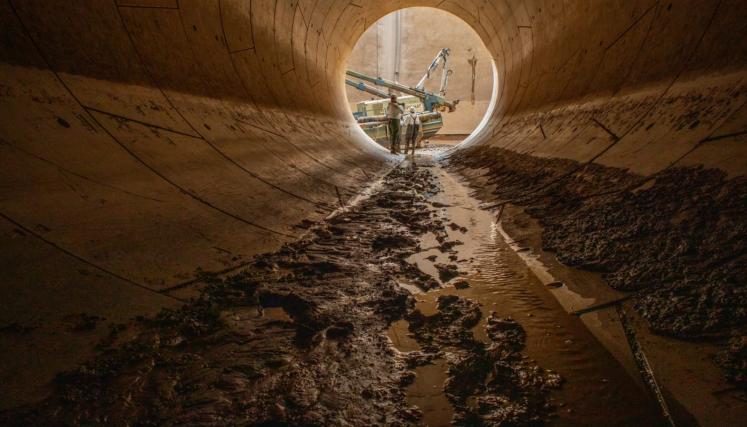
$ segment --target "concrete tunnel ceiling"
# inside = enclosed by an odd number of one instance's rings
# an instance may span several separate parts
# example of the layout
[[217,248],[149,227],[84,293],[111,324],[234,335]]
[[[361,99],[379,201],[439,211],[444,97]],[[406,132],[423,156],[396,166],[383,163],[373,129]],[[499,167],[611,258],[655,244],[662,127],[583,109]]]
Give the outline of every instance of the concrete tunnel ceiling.
[[[197,266],[210,271],[236,265],[232,257],[264,251],[299,233],[291,226],[304,218],[320,218],[331,207],[351,195],[385,169],[386,156],[366,144],[349,117],[342,81],[344,61],[363,30],[393,10],[411,6],[433,6],[460,17],[478,32],[495,59],[501,84],[492,118],[474,140],[522,152],[622,167],[645,176],[681,159],[741,173],[745,157],[726,153],[744,146],[729,138],[693,149],[702,140],[741,131],[744,121],[745,8],[744,2],[672,2],[649,1],[610,3],[519,1],[490,2],[412,1],[380,2],[320,1],[134,1],[4,2],[2,6],[4,78],[3,121],[4,179],[2,214],[52,244],[110,272],[156,290],[188,281]],[[196,242],[186,230],[199,230],[203,237]],[[694,93],[697,99],[676,96]]]
[[[0,88],[0,212],[3,234],[2,269],[5,274],[3,323],[33,315],[69,310],[83,302],[115,319],[170,304],[176,290],[195,279],[196,270],[223,271],[243,264],[254,254],[274,249],[302,234],[296,223],[321,219],[387,170],[395,160],[367,141],[350,116],[344,93],[343,75],[346,58],[363,30],[390,12],[410,6],[432,6],[453,13],[475,29],[495,59],[500,86],[494,108],[483,129],[468,143],[625,169],[644,177],[676,164],[721,168],[733,177],[747,171],[745,64],[747,60],[747,3],[740,1],[504,1],[196,0],[149,0],[85,1],[11,0],[0,2]],[[42,290],[47,296],[43,303],[33,296]]]

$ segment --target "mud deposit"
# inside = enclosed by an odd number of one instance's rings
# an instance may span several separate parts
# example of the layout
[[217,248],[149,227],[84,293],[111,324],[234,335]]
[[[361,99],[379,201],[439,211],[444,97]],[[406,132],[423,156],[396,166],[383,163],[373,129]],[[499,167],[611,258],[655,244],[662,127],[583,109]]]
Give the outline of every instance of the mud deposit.
[[443,389],[454,409],[453,425],[526,425],[539,424],[553,409],[547,399],[548,391],[559,387],[561,382],[560,375],[545,370],[525,359],[520,352],[524,347],[525,333],[520,324],[509,318],[501,318],[492,313],[485,327],[489,341],[488,345],[476,340],[470,329],[479,323],[481,312],[476,302],[453,295],[441,295],[437,301],[437,313],[427,317],[417,310],[408,317],[409,329],[422,345],[423,351],[408,353],[406,357],[410,367],[439,358],[439,349],[448,348],[448,378]]
[[[1,414],[2,425],[235,425],[408,425],[420,423],[421,411],[407,403],[404,390],[413,377],[413,366],[428,364],[429,355],[400,357],[385,334],[391,322],[407,316],[421,339],[430,341],[429,353],[437,353],[442,345],[459,348],[458,357],[450,362],[451,379],[445,387],[459,410],[455,421],[461,424],[485,423],[520,425],[536,423],[548,415],[547,389],[557,386],[558,377],[519,357],[523,339],[520,326],[498,318],[489,327],[490,342],[485,344],[472,340],[470,329],[481,317],[475,301],[449,297],[441,299],[440,314],[430,318],[413,309],[414,301],[406,286],[415,292],[441,287],[435,276],[424,272],[406,259],[422,249],[419,244],[425,234],[432,237],[438,250],[450,255],[460,243],[452,240],[430,197],[441,191],[432,166],[405,165],[394,169],[369,196],[322,223],[310,226],[306,237],[275,252],[258,257],[249,269],[224,277],[203,275],[199,295],[177,310],[164,310],[153,318],[139,318],[126,325],[113,325],[109,336],[99,346],[99,355],[88,363],[56,377],[54,393],[41,403]],[[443,278],[459,274],[453,262],[445,263]]]
[[723,354],[718,359],[728,378],[744,391],[746,384],[745,342],[747,319],[747,177],[727,178],[722,171],[671,167],[647,179],[623,171],[594,164],[583,165],[569,160],[539,158],[490,147],[480,147],[461,151],[450,158],[451,168],[471,178],[486,200],[520,205],[543,225],[542,248],[554,252],[563,264],[601,272],[610,287],[633,294],[636,309],[646,319],[651,330],[660,334],[685,339],[712,340],[723,344]]
[[[406,259],[444,285],[426,292],[415,292],[415,308],[405,319],[392,323],[389,334],[403,361],[415,373],[407,377],[406,399],[422,410],[424,423],[431,426],[458,425],[534,425],[546,423],[558,426],[596,425],[660,425],[663,421],[655,401],[628,374],[589,331],[580,318],[568,314],[528,264],[502,235],[494,212],[484,209],[462,182],[442,169],[434,169],[443,190],[431,198],[431,204],[447,227],[445,241],[460,244],[442,245],[431,232],[420,236],[420,250]],[[457,276],[440,277],[444,265],[455,265]]]

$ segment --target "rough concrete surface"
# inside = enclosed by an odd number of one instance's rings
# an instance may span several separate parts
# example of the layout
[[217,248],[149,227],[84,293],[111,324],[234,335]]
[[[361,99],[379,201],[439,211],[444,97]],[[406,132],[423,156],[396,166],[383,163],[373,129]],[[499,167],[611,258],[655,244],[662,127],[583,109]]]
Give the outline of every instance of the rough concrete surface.
[[632,296],[639,311],[653,332],[684,339],[705,339],[729,342],[719,359],[726,373],[739,387],[744,388],[745,370],[743,355],[743,340],[747,315],[747,271],[745,267],[747,219],[747,182],[742,176],[729,179],[724,171],[699,167],[669,168],[646,178],[620,170],[592,164],[584,166],[569,160],[544,159],[497,148],[474,147],[452,155],[450,161],[453,167],[487,180],[493,190],[488,201],[521,205],[529,215],[539,219],[542,226],[542,249],[554,252],[562,264],[600,272],[608,285]]
[[[439,350],[434,344],[459,346],[459,358],[450,369],[451,379],[445,386],[451,399],[458,403],[457,424],[473,424],[475,419],[494,424],[509,423],[524,425],[540,422],[551,413],[546,393],[560,384],[560,377],[525,361],[520,352],[524,339],[522,327],[510,319],[490,318],[486,327],[491,344],[487,346],[473,339],[470,329],[481,319],[477,302],[452,296],[439,297],[439,314],[428,317],[413,308],[413,298],[396,280],[410,280],[426,291],[431,285],[404,259],[419,250],[416,238],[428,232],[445,235],[445,226],[428,199],[441,189],[430,168],[405,166],[390,172],[368,199],[309,229],[306,237],[255,259],[254,263],[242,272],[221,277],[205,273],[200,280],[205,283],[198,296],[177,309],[164,309],[156,315],[110,326],[108,335],[98,343],[98,355],[82,366],[55,376],[55,392],[45,401],[0,414],[3,425],[86,425],[90,424],[141,425],[184,424],[194,425],[263,424],[308,425],[416,425],[421,414],[417,408],[407,407],[403,390],[412,376],[413,363],[403,364],[394,354],[385,332],[390,322],[406,316],[416,336],[430,354]],[[73,329],[95,329],[96,318],[79,315]],[[473,411],[466,403],[471,397],[481,400]],[[489,379],[489,389],[481,387]]]
[[[687,337],[733,336],[722,360],[736,382],[744,384],[744,336],[739,323],[744,317],[744,177],[747,170],[747,71],[747,3],[737,0],[601,2],[522,0],[282,1],[266,0],[7,0],[0,2],[0,246],[3,357],[37,363],[3,363],[0,385],[1,407],[8,408],[43,399],[55,374],[87,360],[96,338],[69,340],[65,334],[41,334],[49,330],[80,330],[181,304],[179,295],[204,272],[217,274],[249,264],[255,254],[274,251],[303,235],[297,225],[320,220],[388,170],[395,160],[368,141],[349,115],[342,75],[347,57],[359,36],[380,17],[406,6],[434,6],[460,17],[477,32],[495,61],[499,84],[495,106],[484,126],[457,149],[464,163],[499,169],[507,155],[521,163],[497,181],[526,203],[544,197],[535,215],[548,219],[547,242],[570,262],[606,268],[612,285],[637,293],[637,308],[658,332]],[[578,209],[563,201],[568,217],[553,216],[550,189],[583,196]],[[603,259],[640,224],[655,243],[627,240],[619,256]],[[56,360],[50,348],[67,348],[65,360]],[[597,230],[588,243],[573,233]],[[616,226],[598,228],[600,218]],[[41,374],[34,366],[50,366]]]

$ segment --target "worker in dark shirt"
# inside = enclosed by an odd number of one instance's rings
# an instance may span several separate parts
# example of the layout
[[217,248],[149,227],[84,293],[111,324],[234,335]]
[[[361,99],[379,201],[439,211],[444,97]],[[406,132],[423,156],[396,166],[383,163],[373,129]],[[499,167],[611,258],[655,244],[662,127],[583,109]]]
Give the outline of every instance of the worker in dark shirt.
[[386,117],[388,122],[390,145],[390,150],[392,154],[399,154],[400,140],[400,121],[401,117],[404,112],[402,107],[397,102],[397,95],[391,95],[390,102],[387,107]]

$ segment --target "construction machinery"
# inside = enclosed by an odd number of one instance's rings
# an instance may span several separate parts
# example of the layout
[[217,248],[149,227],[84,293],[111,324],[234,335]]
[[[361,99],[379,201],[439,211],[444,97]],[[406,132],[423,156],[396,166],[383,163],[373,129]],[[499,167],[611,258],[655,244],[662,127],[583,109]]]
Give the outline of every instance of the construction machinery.
[[439,93],[441,96],[445,96],[448,83],[448,77],[452,74],[452,70],[447,68],[447,60],[451,50],[447,48],[443,48],[437,55],[429,66],[426,72],[416,86],[416,89],[420,90],[424,90],[425,83],[430,77],[431,73],[437,69],[439,64],[443,63],[441,83]]
[[[448,78],[453,72],[447,68],[447,59],[450,51],[447,47],[440,50],[416,86],[410,86],[378,77],[374,77],[351,70],[346,71],[347,76],[357,78],[359,82],[346,77],[346,84],[359,90],[373,95],[381,99],[356,103],[356,110],[353,114],[364,131],[373,139],[378,142],[388,141],[388,128],[385,113],[391,93],[406,94],[397,98],[398,102],[406,111],[411,107],[415,107],[420,118],[422,135],[425,140],[436,134],[443,126],[443,119],[440,112],[447,110],[451,112],[455,111],[458,100],[450,101],[445,98],[448,82]],[[439,92],[435,93],[425,90],[425,83],[441,63],[443,67]],[[387,92],[375,86],[387,88]]]

